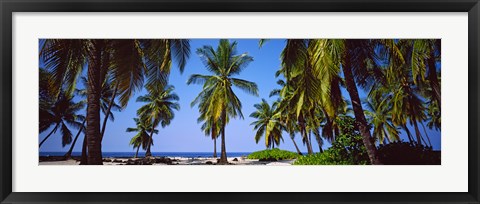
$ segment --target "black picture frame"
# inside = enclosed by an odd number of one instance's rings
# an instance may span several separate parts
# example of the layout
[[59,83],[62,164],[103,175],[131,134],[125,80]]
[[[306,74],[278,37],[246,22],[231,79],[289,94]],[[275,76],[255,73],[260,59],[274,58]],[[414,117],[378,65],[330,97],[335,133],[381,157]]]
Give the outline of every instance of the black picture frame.
[[[0,115],[0,199],[1,203],[61,203],[65,202],[90,203],[201,203],[358,203],[387,202],[410,203],[479,203],[479,149],[480,145],[478,137],[479,115],[479,59],[479,20],[480,6],[478,0],[363,0],[299,0],[151,0],[0,0],[1,20],[0,44],[1,50],[0,60],[1,64]],[[12,192],[12,17],[13,12],[468,12],[468,91],[469,97],[468,106],[468,163],[468,192],[462,193],[316,193],[142,193],[28,193]]]

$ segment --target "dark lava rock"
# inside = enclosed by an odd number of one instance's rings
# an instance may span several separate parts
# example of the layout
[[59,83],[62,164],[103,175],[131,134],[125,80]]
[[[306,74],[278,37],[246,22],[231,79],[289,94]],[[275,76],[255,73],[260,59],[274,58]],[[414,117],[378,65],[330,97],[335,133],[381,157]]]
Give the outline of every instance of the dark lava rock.
[[122,160],[116,159],[115,159],[111,162],[118,163],[122,163]]
[[152,157],[145,157],[147,158],[137,159],[129,159],[125,162],[123,162],[127,165],[152,165],[156,163],[162,163],[170,165],[172,164],[172,160],[170,158],[162,157],[158,158]]
[[103,159],[104,162],[112,162],[112,160],[110,159]]
[[238,159],[236,158],[234,158],[233,161],[238,161]]
[[161,158],[155,158],[155,163],[162,163],[170,165],[172,164],[172,159],[164,157],[159,157]]
[[210,164],[208,165],[214,164],[212,163],[214,162],[208,161],[204,164]]

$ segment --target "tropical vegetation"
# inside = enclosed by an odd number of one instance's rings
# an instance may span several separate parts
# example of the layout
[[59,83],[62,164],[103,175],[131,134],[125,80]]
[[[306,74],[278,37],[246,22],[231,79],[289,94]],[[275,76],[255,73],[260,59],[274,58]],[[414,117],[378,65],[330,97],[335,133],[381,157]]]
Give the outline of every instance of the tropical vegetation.
[[277,148],[271,148],[273,149],[268,149],[251,153],[246,157],[249,159],[269,160],[289,160],[297,158],[299,156],[297,153],[289,151],[283,150],[281,150]]
[[[258,144],[263,139],[265,149],[248,155],[249,159],[295,159],[294,164],[302,165],[363,164],[440,164],[439,152],[433,150],[429,130],[441,131],[441,41],[437,39],[286,39],[279,58],[281,66],[271,75],[277,78],[277,88],[269,91],[271,95],[255,99],[254,111],[249,114],[250,126],[254,133],[245,137]],[[97,165],[102,164],[102,147],[107,130],[107,120],[115,124],[114,111],[123,111],[136,93],[136,102],[142,105],[136,112],[134,120],[136,127],[127,128],[126,132],[137,134],[129,140],[137,158],[140,148],[145,150],[145,157],[152,156],[153,134],[163,135],[159,127],[165,128],[175,122],[175,113],[180,110],[179,100],[182,93],[177,95],[169,80],[173,64],[182,73],[190,56],[190,40],[181,39],[41,39],[39,78],[39,132],[45,135],[39,142],[39,149],[53,135],[59,132],[62,139],[62,146],[71,145],[65,157],[70,157],[80,135],[84,135],[82,150],[82,164]],[[255,59],[245,50],[239,51],[238,41],[220,39],[216,48],[209,45],[200,46],[195,53],[204,65],[194,69],[194,74],[188,77],[187,85],[201,85],[201,89],[190,104],[198,113],[197,121],[203,134],[213,141],[213,157],[217,157],[217,138],[221,144],[219,164],[227,164],[226,137],[234,137],[227,130],[228,124],[237,119],[244,119],[241,95],[235,91],[240,90],[249,95],[258,97],[260,92],[256,83],[242,73]],[[285,142],[292,142],[297,152],[291,152],[278,149]],[[262,52],[270,40],[260,39],[258,52]],[[161,139],[155,139],[157,144],[161,143]]]

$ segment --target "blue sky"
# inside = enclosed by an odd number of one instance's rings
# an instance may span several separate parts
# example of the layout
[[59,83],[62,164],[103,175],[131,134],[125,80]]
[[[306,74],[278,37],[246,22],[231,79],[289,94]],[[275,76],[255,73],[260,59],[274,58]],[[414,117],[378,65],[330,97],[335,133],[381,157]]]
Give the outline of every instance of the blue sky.
[[[255,60],[237,77],[254,82],[259,86],[259,97],[247,94],[238,89],[233,89],[242,102],[244,119],[232,119],[226,129],[226,140],[227,152],[250,152],[265,149],[265,144],[263,139],[256,144],[254,138],[255,132],[249,124],[254,121],[248,115],[255,111],[254,104],[260,102],[263,97],[270,103],[276,99],[275,97],[269,98],[269,94],[272,89],[277,88],[275,73],[280,67],[280,54],[285,45],[285,40],[281,39],[268,41],[263,47],[259,48],[257,39],[230,39],[238,42],[237,53],[248,53]],[[196,52],[197,48],[207,45],[211,45],[215,48],[218,44],[218,39],[194,39],[190,41],[191,55],[182,75],[175,64],[173,65],[169,83],[175,87],[175,91],[179,96],[181,109],[176,114],[170,125],[164,128],[158,127],[159,133],[154,136],[155,144],[152,148],[152,152],[208,152],[213,151],[213,140],[203,134],[197,121],[199,115],[197,107],[191,107],[190,103],[198,94],[201,90],[201,85],[187,85],[186,81],[191,74],[208,74]],[[144,89],[133,96],[126,109],[120,112],[114,112],[116,121],[107,123],[106,132],[102,144],[102,152],[134,152],[129,144],[130,139],[137,133],[125,133],[126,127],[135,127],[134,117],[136,117],[136,111],[143,105],[134,101],[138,96],[146,94]],[[62,149],[61,138],[59,131],[47,140],[39,150],[43,152],[65,152],[69,150],[69,145]],[[435,150],[440,148],[440,132],[426,129]],[[284,142],[280,144],[281,149],[295,151],[295,148],[288,134],[284,134]],[[300,135],[297,135],[295,139],[302,152],[306,152],[306,147],[302,145]],[[76,145],[73,152],[80,152],[83,138],[83,133]],[[49,129],[40,135],[40,140],[44,138],[49,132]],[[318,151],[318,144],[313,140],[314,151]],[[365,98],[365,92],[360,89],[360,96]],[[344,97],[349,100],[347,92],[343,89]],[[220,151],[220,141],[217,141],[217,151]],[[407,136],[402,132],[402,139],[407,140]],[[326,142],[324,149],[331,145]],[[75,136],[76,130],[71,131]]]

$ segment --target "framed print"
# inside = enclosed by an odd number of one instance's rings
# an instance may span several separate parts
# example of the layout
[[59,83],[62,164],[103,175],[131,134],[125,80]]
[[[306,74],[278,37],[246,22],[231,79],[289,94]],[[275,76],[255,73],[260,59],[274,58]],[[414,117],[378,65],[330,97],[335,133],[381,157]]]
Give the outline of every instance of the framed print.
[[63,202],[99,203],[126,202],[236,203],[347,203],[394,202],[417,203],[430,202],[479,203],[478,150],[478,46],[479,5],[477,0],[459,1],[446,0],[392,1],[279,1],[261,0],[248,2],[236,1],[183,0],[179,1],[37,1],[1,1],[2,28],[1,37],[1,161],[1,203],[40,203]]

